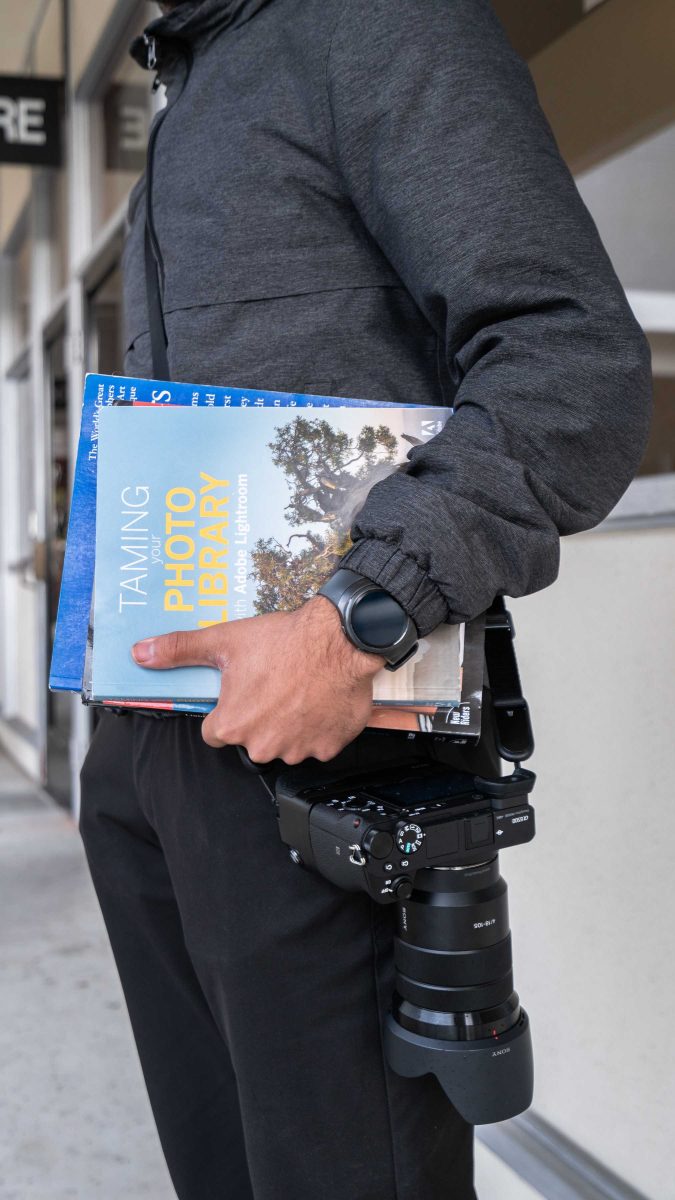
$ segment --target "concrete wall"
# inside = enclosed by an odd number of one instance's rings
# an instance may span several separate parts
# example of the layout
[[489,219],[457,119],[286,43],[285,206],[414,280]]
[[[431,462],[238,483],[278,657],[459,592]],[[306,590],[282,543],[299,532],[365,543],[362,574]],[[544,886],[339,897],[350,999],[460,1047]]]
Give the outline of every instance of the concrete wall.
[[675,647],[672,636],[675,589],[675,527],[631,532],[595,532],[564,540],[560,579],[550,590],[511,603],[524,688],[531,705],[537,749],[531,764],[540,776],[535,796],[538,833],[534,842],[501,855],[510,894],[516,987],[533,1019],[537,1073],[534,1110],[654,1200],[675,1196],[669,1177],[675,1101],[675,1055],[670,1012],[675,987],[673,874],[675,835]]
[[582,196],[600,227],[605,245],[624,286],[631,288],[675,292],[675,123],[606,162],[578,176],[577,183]]

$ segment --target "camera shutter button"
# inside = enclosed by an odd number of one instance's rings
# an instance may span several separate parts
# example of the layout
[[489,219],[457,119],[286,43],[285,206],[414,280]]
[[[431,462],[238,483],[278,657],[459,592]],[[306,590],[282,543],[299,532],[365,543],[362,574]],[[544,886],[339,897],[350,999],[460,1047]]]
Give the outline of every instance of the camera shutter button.
[[362,844],[364,850],[374,858],[379,859],[387,858],[393,849],[394,843],[392,836],[384,830],[375,829],[370,831],[367,835]]

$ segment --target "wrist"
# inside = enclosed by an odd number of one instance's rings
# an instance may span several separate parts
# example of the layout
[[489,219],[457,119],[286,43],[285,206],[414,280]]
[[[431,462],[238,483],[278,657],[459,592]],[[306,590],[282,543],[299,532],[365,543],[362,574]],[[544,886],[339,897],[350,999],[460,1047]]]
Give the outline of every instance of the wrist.
[[396,598],[380,585],[348,568],[338,568],[321,586],[318,594],[328,599],[336,609],[346,638],[356,649],[383,659],[385,668],[393,671],[404,665],[418,650],[418,633],[413,621]]
[[319,594],[304,603],[302,610],[308,622],[308,636],[313,638],[321,637],[327,646],[331,663],[337,662],[354,677],[366,677],[375,675],[385,666],[386,660],[381,655],[364,651],[353,645],[344,631],[339,613],[331,601]]

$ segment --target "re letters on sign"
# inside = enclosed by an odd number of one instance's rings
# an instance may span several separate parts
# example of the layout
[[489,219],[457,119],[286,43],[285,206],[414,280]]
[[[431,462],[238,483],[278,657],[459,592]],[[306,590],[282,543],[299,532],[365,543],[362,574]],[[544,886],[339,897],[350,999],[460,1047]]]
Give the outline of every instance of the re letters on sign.
[[0,95],[0,130],[5,141],[10,144],[31,145],[44,145],[46,141],[46,134],[44,126],[46,104],[44,99],[27,97],[16,99]]
[[62,130],[64,111],[63,79],[38,76],[13,76],[0,73],[0,164],[59,167],[63,165],[62,144]]

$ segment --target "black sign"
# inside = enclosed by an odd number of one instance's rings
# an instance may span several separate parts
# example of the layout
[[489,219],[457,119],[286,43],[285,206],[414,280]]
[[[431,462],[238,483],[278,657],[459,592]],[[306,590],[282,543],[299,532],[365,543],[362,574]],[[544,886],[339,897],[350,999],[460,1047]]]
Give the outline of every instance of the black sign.
[[149,93],[146,86],[119,84],[111,84],[105,94],[103,104],[105,140],[105,169],[140,173],[144,170],[150,118]]
[[29,165],[60,166],[62,162],[62,150],[61,141],[63,84],[59,79],[36,78],[29,76],[0,76],[0,163]]

